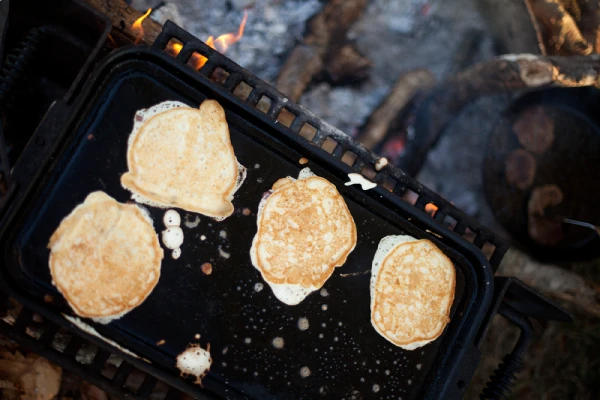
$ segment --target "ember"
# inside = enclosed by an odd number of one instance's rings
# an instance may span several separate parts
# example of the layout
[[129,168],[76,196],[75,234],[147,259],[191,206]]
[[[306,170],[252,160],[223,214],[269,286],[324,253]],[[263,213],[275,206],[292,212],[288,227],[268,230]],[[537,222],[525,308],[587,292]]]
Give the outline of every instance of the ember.
[[429,203],[425,205],[425,211],[433,217],[436,213],[438,211],[438,207],[434,204],[433,203]]

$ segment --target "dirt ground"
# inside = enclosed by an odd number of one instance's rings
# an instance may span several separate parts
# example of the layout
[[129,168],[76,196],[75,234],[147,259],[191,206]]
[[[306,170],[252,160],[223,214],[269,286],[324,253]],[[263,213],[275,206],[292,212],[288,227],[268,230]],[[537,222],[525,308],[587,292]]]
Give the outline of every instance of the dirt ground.
[[[598,399],[600,395],[600,320],[581,314],[575,314],[575,320],[573,324],[550,322],[543,326],[536,324],[536,337],[524,360],[524,366],[512,391],[510,399],[542,399],[546,400],[573,399]],[[492,372],[502,357],[510,351],[518,336],[518,330],[501,317],[496,317],[482,347],[484,355],[473,379],[467,390],[465,398],[470,399],[477,398]]]

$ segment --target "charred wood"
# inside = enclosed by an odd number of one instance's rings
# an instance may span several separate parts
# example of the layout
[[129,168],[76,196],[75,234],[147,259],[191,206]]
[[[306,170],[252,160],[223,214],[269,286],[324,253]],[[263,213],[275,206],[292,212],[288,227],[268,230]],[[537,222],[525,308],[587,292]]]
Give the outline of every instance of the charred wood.
[[435,82],[435,78],[432,73],[424,69],[420,69],[401,74],[387,95],[374,111],[361,129],[357,138],[367,149],[372,149],[384,139],[390,129],[393,122],[397,117],[413,99],[416,94],[432,86]]
[[297,101],[315,76],[325,69],[327,55],[333,53],[332,48],[344,42],[347,31],[362,13],[367,4],[367,0],[330,0],[323,9],[308,21],[304,40],[295,47],[284,64],[277,79],[276,87],[293,101]]

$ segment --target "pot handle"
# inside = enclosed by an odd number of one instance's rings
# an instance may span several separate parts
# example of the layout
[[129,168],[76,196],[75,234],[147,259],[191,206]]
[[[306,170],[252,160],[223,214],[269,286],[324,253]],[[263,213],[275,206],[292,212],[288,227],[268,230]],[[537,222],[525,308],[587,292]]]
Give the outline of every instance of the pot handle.
[[482,392],[479,399],[486,400],[507,399],[510,394],[510,390],[516,379],[516,375],[522,367],[522,359],[532,340],[533,334],[533,327],[530,319],[553,320],[572,322],[573,318],[568,312],[515,277],[494,277],[494,297],[488,314],[476,341],[478,347],[490,326],[492,319],[498,313],[521,329],[520,336],[512,351],[506,355],[493,373]]
[[502,303],[499,307],[497,312],[501,315],[520,328],[521,332],[519,338],[512,351],[503,358],[502,361],[494,371],[480,397],[481,400],[498,400],[510,398],[510,390],[516,380],[516,375],[521,369],[523,364],[522,359],[532,339],[533,333],[533,328],[529,319],[508,304]]

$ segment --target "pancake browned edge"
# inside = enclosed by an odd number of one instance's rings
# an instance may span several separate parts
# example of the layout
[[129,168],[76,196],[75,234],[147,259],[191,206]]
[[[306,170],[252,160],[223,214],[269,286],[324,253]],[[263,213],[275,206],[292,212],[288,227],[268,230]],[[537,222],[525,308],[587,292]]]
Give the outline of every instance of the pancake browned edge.
[[450,320],[449,316],[455,293],[456,272],[453,264],[449,258],[429,240],[418,240],[410,236],[387,236],[381,240],[373,261],[371,283],[371,323],[378,333],[392,343],[406,350],[412,350],[425,345],[439,337]]
[[252,264],[260,271],[263,278],[270,286],[278,299],[288,305],[295,305],[301,302],[307,295],[323,286],[336,267],[343,265],[356,244],[357,237],[355,224],[344,200],[334,185],[320,177],[312,176],[305,179],[284,178],[277,181],[273,186],[272,193],[259,208],[257,223],[258,229],[253,241],[251,252]]
[[120,317],[142,303],[153,290],[159,279],[163,252],[153,227],[152,221],[145,211],[135,204],[121,204],[102,191],[92,193],[63,220],[50,239],[48,247],[51,251],[49,261],[52,282],[62,294],[77,315],[105,323]]
[[232,202],[233,196],[243,181],[246,169],[238,163],[231,144],[229,131],[224,110],[216,100],[205,100],[197,110],[177,102],[165,102],[137,113],[134,127],[129,139],[127,157],[128,171],[121,178],[122,185],[133,193],[136,201],[158,207],[175,207],[217,218],[224,218],[230,216],[234,210]]

